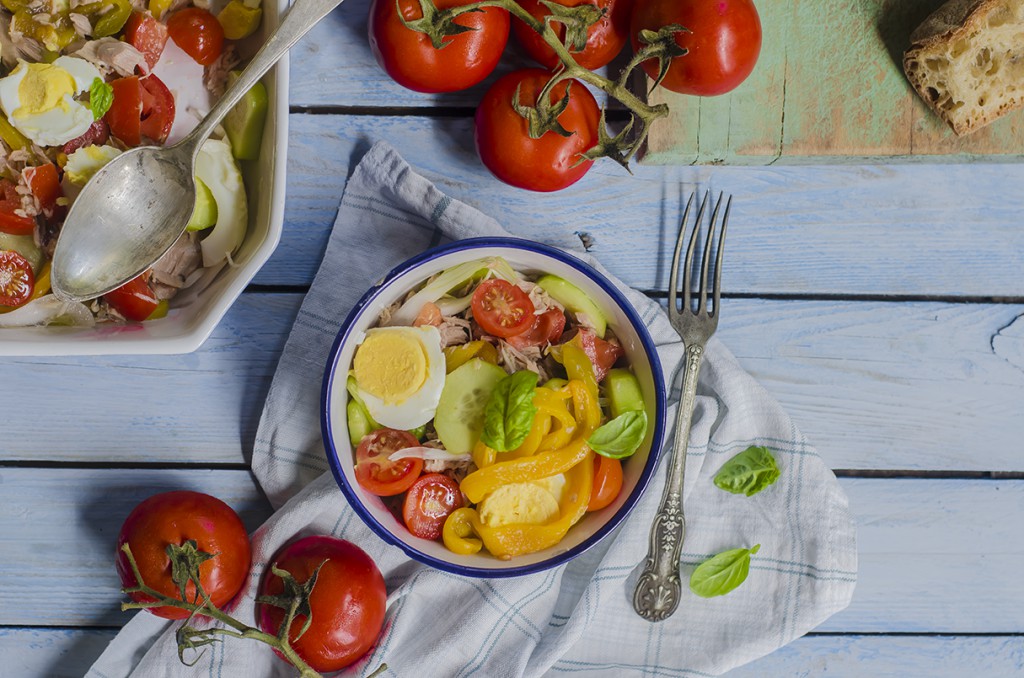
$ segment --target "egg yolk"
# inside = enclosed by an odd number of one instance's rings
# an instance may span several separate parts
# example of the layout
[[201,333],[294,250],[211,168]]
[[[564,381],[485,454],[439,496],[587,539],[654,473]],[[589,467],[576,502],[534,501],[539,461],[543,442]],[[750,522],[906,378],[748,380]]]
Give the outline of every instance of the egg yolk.
[[400,403],[421,389],[427,377],[427,356],[421,343],[405,333],[382,331],[368,334],[357,350],[353,363],[356,381],[361,389],[389,404]]
[[11,114],[15,117],[23,117],[39,114],[59,106],[64,107],[63,96],[68,95],[75,96],[76,86],[73,77],[64,69],[45,63],[27,63],[22,66],[27,70],[18,87],[20,106]]

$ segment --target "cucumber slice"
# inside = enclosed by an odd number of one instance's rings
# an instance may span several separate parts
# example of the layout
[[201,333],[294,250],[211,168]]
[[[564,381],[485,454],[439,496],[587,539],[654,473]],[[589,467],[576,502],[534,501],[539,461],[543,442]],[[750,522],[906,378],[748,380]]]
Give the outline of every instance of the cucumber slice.
[[507,376],[504,369],[478,358],[473,358],[447,375],[435,415],[434,424],[438,437],[446,449],[453,454],[467,454],[471,452],[483,429],[484,409],[495,386]]
[[10,250],[18,253],[28,261],[32,268],[34,273],[38,272],[44,261],[44,256],[42,251],[36,244],[32,235],[13,235],[0,232],[0,250]]
[[608,371],[603,382],[605,388],[611,411],[612,418],[618,417],[622,413],[630,411],[643,411],[645,406],[640,385],[635,375],[626,368],[616,368]]
[[544,275],[535,282],[554,299],[576,315],[584,314],[593,326],[598,337],[604,338],[607,325],[607,318],[595,303],[578,287],[562,278],[554,275]]
[[196,190],[196,204],[194,210],[186,227],[187,231],[198,231],[206,229],[215,225],[218,217],[217,203],[210,188],[196,176],[195,180]]
[[348,428],[350,440],[353,447],[358,446],[363,437],[371,433],[374,429],[364,407],[354,400],[349,400],[346,407]]
[[[224,118],[224,126],[235,158],[241,160],[254,160],[258,158],[268,107],[268,97],[265,86],[258,81],[241,99]],[[239,71],[230,71],[226,86],[230,87],[239,75]]]

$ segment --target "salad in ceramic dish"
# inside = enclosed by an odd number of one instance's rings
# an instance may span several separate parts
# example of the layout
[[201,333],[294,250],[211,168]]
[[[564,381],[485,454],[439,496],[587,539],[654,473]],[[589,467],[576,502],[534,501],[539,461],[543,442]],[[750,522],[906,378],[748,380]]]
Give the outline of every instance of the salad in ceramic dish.
[[256,85],[224,120],[223,131],[203,144],[196,161],[197,204],[185,233],[150,270],[119,288],[84,305],[58,300],[49,288],[50,263],[67,209],[92,175],[117,155],[137,145],[176,143],[197,125],[236,73],[239,42],[257,31],[262,13],[256,0],[0,0],[0,293],[0,327],[140,321],[164,317],[173,298],[178,305],[196,297],[231,260],[248,227],[247,198],[239,163],[257,158],[268,106],[264,85]]
[[414,537],[442,541],[451,552],[467,555],[484,550],[503,561],[557,545],[586,512],[600,510],[614,502],[622,486],[622,463],[639,448],[647,432],[647,415],[639,381],[625,362],[625,351],[607,323],[606,314],[578,287],[555,275],[525,275],[499,256],[462,263],[442,271],[382,312],[375,326],[360,336],[347,377],[347,423],[354,454],[356,480],[363,489],[381,498]]

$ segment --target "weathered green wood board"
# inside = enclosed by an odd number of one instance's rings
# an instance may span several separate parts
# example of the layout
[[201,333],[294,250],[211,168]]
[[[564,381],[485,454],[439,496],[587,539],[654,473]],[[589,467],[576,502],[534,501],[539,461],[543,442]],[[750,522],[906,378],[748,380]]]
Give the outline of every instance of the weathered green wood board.
[[671,115],[653,124],[642,161],[647,164],[791,164],[907,161],[958,162],[977,160],[1024,161],[1024,112],[1012,113],[967,137],[959,138],[923,103],[906,80],[901,61],[913,29],[941,4],[943,0],[757,0],[763,31],[762,52],[752,75],[732,93],[717,97],[683,96],[658,88],[649,94],[649,101],[668,103]]

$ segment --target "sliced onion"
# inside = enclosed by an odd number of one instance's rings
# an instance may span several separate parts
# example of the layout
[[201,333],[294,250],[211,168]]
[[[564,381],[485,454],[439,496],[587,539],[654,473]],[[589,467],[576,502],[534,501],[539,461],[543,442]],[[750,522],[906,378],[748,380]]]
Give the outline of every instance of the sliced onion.
[[49,325],[60,325],[90,327],[96,323],[93,315],[85,305],[78,302],[62,301],[52,294],[48,294],[5,314],[0,314],[0,328],[27,327]]
[[394,461],[409,458],[416,458],[426,460],[436,460],[454,462],[470,461],[473,458],[468,454],[455,454],[451,453],[446,450],[433,447],[420,446],[416,447],[410,447],[399,450],[388,456],[389,460]]

